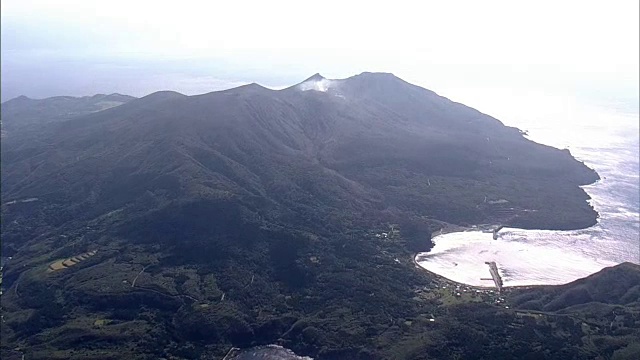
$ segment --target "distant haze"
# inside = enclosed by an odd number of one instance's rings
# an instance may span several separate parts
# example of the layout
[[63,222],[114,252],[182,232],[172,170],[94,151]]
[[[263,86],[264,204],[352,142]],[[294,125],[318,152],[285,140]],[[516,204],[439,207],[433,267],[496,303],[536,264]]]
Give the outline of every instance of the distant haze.
[[6,0],[1,3],[2,49],[2,101],[21,95],[38,98],[60,95],[87,95],[116,92],[139,96],[167,88],[187,94],[203,93],[253,82],[273,87],[291,85],[318,71],[327,78],[347,76],[364,71],[386,71],[448,96],[456,94],[457,89],[497,88],[570,94],[587,99],[608,99],[634,104],[638,103],[639,31],[637,1],[523,2],[501,1],[481,2],[471,1],[417,5],[412,1],[376,2],[352,2],[326,1],[314,7],[295,1],[259,1],[158,3],[153,1],[84,1]]

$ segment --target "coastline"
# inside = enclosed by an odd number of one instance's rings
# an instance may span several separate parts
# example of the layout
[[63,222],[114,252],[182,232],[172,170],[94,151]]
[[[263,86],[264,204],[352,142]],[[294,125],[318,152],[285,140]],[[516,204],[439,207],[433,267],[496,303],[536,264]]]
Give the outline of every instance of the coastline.
[[[477,231],[486,232],[490,230],[494,230],[494,235],[493,239],[496,240],[496,232],[504,229],[520,231],[547,231],[564,232],[584,230],[592,228],[600,223],[601,219],[600,212],[594,207],[593,195],[586,190],[603,183],[603,177],[592,167],[585,164],[584,160],[578,159],[566,149],[565,149],[574,160],[583,164],[594,176],[590,182],[584,182],[577,185],[586,196],[585,202],[592,210],[595,216],[589,216],[589,220],[585,219],[581,226],[574,226],[575,222],[568,222],[559,227],[555,226],[545,226],[538,223],[537,226],[519,226],[509,221],[499,224],[477,224],[469,226],[462,226],[441,221],[437,221],[442,227],[437,231],[431,234],[429,241],[433,244],[427,251],[415,253],[412,257],[414,265],[425,271],[433,276],[447,281],[452,283],[459,284],[479,289],[495,288],[491,286],[486,287],[468,284],[450,279],[443,275],[436,273],[425,268],[418,263],[417,259],[420,254],[428,254],[432,252],[435,245],[434,239],[440,236],[453,233],[459,233],[473,231]],[[533,284],[531,285],[503,285],[502,289],[524,288],[559,285],[561,284]],[[529,139],[530,141],[535,142],[534,140]],[[541,143],[538,144],[549,146]]]
[[[474,290],[480,290],[484,291],[489,290],[496,290],[495,286],[482,286],[472,285],[456,281],[448,278],[442,275],[438,274],[419,265],[416,259],[420,253],[418,253],[412,257],[414,265],[417,268],[421,271],[425,272],[435,279],[455,285],[464,286],[470,288]],[[558,286],[556,285],[514,285],[508,286],[502,286],[503,292],[507,290],[516,289],[528,289],[540,287],[553,286]]]
[[[496,225],[497,224],[478,224],[470,226],[462,226],[439,221],[442,226],[439,230],[431,234],[430,240],[433,245],[428,251],[415,253],[412,257],[414,265],[423,271],[425,271],[433,277],[453,284],[463,285],[471,288],[480,290],[495,289],[495,286],[481,286],[469,284],[453,280],[443,275],[439,274],[427,269],[419,264],[418,259],[418,255],[431,253],[436,245],[433,240],[438,237],[448,234],[475,231],[487,232],[488,230],[499,229],[510,229],[518,231],[546,231],[565,232],[589,229],[599,224],[601,219],[600,214],[595,208],[593,204],[593,195],[588,192],[584,187],[595,186],[602,183],[602,178],[595,169],[590,168],[596,175],[597,179],[588,184],[580,185],[578,187],[588,195],[586,201],[596,214],[595,223],[588,226],[573,228],[569,225],[567,229],[558,230],[543,226],[530,227],[512,227],[509,223]],[[530,285],[503,285],[502,290],[515,289],[526,289],[534,287],[554,286],[563,284],[532,284]],[[572,280],[564,284],[571,282]]]
[[[494,288],[495,287],[482,285],[484,280],[490,280],[488,270],[485,274],[485,262],[496,262],[500,269],[499,275],[504,279],[503,289],[562,285],[590,275],[610,266],[614,266],[621,262],[584,252],[578,248],[571,250],[564,250],[563,246],[569,238],[573,243],[583,241],[594,241],[590,232],[583,233],[579,231],[536,230],[506,227],[499,238],[492,238],[488,226],[478,226],[474,228],[466,228],[456,231],[451,228],[434,233],[430,241],[434,244],[428,251],[414,253],[412,257],[415,266],[435,277],[446,281],[480,289]],[[447,237],[443,245],[436,249],[439,237]],[[431,255],[435,256],[431,262],[427,258]],[[596,234],[601,229],[595,227]]]

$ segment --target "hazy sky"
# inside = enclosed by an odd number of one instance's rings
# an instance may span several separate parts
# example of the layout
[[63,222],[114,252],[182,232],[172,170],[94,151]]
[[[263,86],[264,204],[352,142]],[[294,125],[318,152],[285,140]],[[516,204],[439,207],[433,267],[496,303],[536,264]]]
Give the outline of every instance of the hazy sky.
[[589,98],[621,98],[637,102],[639,69],[639,2],[635,0],[583,1],[343,1],[173,1],[113,0],[107,1],[77,0],[1,0],[2,101],[23,94],[35,98],[59,95],[82,95],[117,92],[140,96],[162,89],[170,89],[188,94],[201,93],[254,81],[269,86],[290,85],[318,72],[329,78],[345,77],[364,71],[386,71],[438,92],[453,92],[457,89],[503,88],[574,93]]

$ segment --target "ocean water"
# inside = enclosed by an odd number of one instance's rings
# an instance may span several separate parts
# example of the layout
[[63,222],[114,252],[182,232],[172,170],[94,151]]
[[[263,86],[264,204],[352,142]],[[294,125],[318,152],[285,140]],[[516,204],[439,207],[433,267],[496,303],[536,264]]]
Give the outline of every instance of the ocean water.
[[[582,188],[591,196],[591,203],[600,216],[598,224],[586,229],[571,231],[551,231],[502,228],[496,241],[492,239],[492,234],[479,231],[469,231],[445,234],[433,238],[435,245],[430,252],[418,254],[416,260],[421,267],[455,281],[476,286],[492,286],[494,282],[480,279],[490,277],[487,261],[495,261],[506,286],[546,284],[562,284],[587,276],[604,268],[627,261],[640,264],[639,116],[636,107],[615,103],[592,105],[567,96],[554,97],[538,94],[523,96],[486,92],[484,98],[471,99],[471,105],[498,118],[506,124],[528,131],[530,140],[560,148],[567,148],[578,159],[599,173],[602,180]],[[501,99],[500,104],[489,99]]]

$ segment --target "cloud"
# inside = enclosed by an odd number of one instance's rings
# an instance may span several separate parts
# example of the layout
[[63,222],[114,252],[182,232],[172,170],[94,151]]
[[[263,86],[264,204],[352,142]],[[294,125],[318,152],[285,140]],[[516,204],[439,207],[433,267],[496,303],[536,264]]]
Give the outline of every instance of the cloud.
[[[311,10],[302,2],[289,0],[208,2],[185,0],[179,3],[150,1],[113,0],[109,2],[86,0],[2,0],[2,60],[31,57],[30,63],[53,61],[62,57],[107,62],[116,56],[133,63],[147,62],[147,67],[158,66],[158,60],[181,62],[188,76],[211,76],[249,82],[265,82],[269,85],[291,84],[317,71],[337,79],[364,71],[388,71],[429,87],[452,81],[473,85],[477,83],[509,82],[513,85],[526,86],[529,81],[535,86],[598,87],[637,88],[639,60],[638,1],[600,1],[562,2],[543,0],[530,3],[503,1],[420,2],[399,0],[393,2],[328,0]],[[221,66],[213,69],[207,64],[212,62]],[[585,83],[585,79],[596,79],[593,84]],[[37,66],[30,70],[40,72]]]

